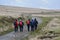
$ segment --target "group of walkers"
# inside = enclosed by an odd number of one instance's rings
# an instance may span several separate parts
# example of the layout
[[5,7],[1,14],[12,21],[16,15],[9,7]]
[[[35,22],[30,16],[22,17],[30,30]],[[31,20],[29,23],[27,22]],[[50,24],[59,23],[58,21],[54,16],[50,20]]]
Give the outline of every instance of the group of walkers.
[[[38,21],[35,19],[37,18],[33,19],[30,20],[29,18],[26,22],[27,28],[28,31],[32,31],[37,30]],[[14,28],[15,32],[17,32],[19,27],[21,33],[22,31],[23,33],[24,26],[24,22],[22,20],[18,21],[17,18],[14,22]]]

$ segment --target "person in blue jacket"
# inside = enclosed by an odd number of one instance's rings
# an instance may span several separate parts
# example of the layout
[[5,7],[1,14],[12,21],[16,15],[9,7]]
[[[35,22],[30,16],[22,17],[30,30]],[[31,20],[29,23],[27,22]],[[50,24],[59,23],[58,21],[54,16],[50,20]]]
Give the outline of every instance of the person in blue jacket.
[[31,27],[31,31],[34,31],[34,20],[32,19],[30,23]]
[[38,22],[35,17],[34,22],[34,30],[38,30],[37,29]]

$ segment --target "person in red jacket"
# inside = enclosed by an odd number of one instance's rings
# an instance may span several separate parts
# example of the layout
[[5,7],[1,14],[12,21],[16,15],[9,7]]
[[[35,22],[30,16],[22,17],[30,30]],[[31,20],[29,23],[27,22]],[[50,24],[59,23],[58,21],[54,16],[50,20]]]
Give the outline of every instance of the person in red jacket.
[[14,22],[14,29],[16,33],[18,30],[18,21],[17,18]]
[[29,32],[30,30],[30,20],[29,18],[26,22],[28,30]]
[[21,19],[19,23],[20,31],[21,32],[23,32],[23,26],[24,24],[22,20]]

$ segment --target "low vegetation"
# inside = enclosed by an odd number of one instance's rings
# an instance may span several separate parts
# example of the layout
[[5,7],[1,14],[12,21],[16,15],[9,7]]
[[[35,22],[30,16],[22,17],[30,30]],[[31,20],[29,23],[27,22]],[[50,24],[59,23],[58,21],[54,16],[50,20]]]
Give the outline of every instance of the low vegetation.
[[13,24],[14,18],[10,17],[0,16],[0,37],[2,35],[10,32],[13,31],[12,22]]
[[38,29],[33,32],[29,33],[32,35],[42,34],[43,33],[41,29],[46,26],[49,22],[49,20],[50,22],[52,18],[48,17],[42,17],[42,23],[38,25]]
[[50,21],[53,19],[50,17],[41,17],[42,21],[42,23],[38,25],[38,29],[33,32],[30,32],[30,35],[22,40],[28,40],[30,36],[31,37],[35,37],[37,35],[43,34],[44,32],[43,33],[41,29],[46,26],[49,22]]

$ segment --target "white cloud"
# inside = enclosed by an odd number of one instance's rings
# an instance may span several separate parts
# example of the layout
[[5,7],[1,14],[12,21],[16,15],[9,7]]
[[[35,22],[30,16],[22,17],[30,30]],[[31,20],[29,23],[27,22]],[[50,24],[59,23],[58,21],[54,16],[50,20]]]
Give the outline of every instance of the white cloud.
[[17,2],[24,2],[29,0],[14,0]]
[[48,0],[43,0],[41,1],[45,4],[48,4]]
[[50,9],[48,10],[53,9],[55,8],[50,8],[41,6],[40,8],[43,9]]
[[15,0],[16,3],[22,3],[20,4],[26,3],[24,1],[26,0]]
[[48,9],[50,8],[43,7],[39,7],[42,9]]

